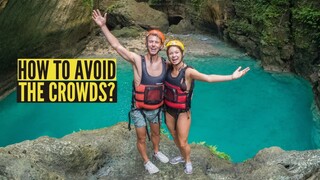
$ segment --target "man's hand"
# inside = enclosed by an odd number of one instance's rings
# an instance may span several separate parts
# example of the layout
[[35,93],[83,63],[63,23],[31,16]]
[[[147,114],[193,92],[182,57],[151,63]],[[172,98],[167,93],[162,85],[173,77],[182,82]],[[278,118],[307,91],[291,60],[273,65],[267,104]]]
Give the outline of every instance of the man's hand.
[[103,14],[105,15],[103,17],[98,9],[97,10],[93,10],[92,17],[92,18],[99,27],[101,27],[105,25],[106,25],[107,13]]

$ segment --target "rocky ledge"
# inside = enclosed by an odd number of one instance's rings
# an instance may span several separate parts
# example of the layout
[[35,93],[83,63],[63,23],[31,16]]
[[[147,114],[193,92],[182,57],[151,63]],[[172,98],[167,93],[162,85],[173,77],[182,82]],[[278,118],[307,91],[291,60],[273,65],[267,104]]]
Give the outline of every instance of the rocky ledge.
[[[184,175],[182,163],[178,165],[164,164],[157,161],[153,160],[160,170],[160,172],[154,175],[149,175],[144,169],[142,161],[135,145],[136,140],[135,131],[128,131],[127,127],[127,123],[120,123],[112,127],[88,131],[82,131],[71,134],[59,139],[47,137],[41,137],[35,140],[18,143],[0,149],[0,179],[227,179],[244,179],[248,180],[267,179],[305,179],[314,180],[320,178],[320,150],[306,151],[285,151],[277,147],[272,147],[262,150],[254,157],[242,163],[234,164],[228,161],[212,155],[208,148],[198,144],[191,144],[191,158],[193,162],[194,172],[192,175]],[[178,152],[172,141],[162,134],[160,146],[162,151],[170,157],[175,156]],[[148,142],[148,152],[151,158],[152,151],[150,142]]]
[[[168,33],[165,35],[167,40],[165,41],[167,42],[170,40],[176,39],[180,40],[184,43],[186,50],[186,55],[191,56],[219,56],[222,52],[214,46],[210,40],[207,39],[211,36],[203,34],[203,38],[197,37],[201,34],[189,34],[185,35]],[[90,40],[83,51],[79,55],[79,57],[112,57],[117,56],[117,52],[110,46],[103,35],[100,31],[100,29],[97,29],[93,36],[90,37]],[[146,54],[146,50],[145,39],[146,31],[138,31],[136,35],[129,36],[123,35],[125,30],[113,30],[112,33],[121,35],[117,37],[122,45],[126,48],[131,51],[142,55]],[[160,53],[160,55],[166,58],[167,56],[165,51],[166,49],[165,47]],[[134,31],[131,29],[125,29],[128,31]]]

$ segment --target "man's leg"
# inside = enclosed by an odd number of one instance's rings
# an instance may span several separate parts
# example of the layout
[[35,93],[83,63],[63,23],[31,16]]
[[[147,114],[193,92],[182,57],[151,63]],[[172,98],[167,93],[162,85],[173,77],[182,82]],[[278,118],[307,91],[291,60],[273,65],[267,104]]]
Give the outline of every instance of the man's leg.
[[138,150],[144,162],[144,166],[147,171],[151,174],[153,174],[159,172],[159,170],[149,159],[147,154],[146,137],[146,120],[143,114],[144,112],[136,110],[137,111],[131,111],[130,114],[131,118],[134,122],[136,131],[137,141],[136,143],[137,147]]
[[133,111],[131,111],[130,114],[131,118],[134,123],[136,132],[137,140],[136,145],[139,152],[145,164],[149,159],[147,155],[146,140],[146,125],[145,120],[143,116],[141,111],[137,110]]
[[151,174],[153,174],[159,172],[159,170],[149,159],[147,155],[146,140],[146,128],[144,127],[139,127],[141,128],[136,128],[137,138],[137,147],[140,154],[143,159],[144,163],[144,166],[147,171]]
[[149,161],[149,159],[147,155],[146,140],[146,128],[144,127],[136,127],[135,130],[136,128],[137,141],[136,146],[137,144],[137,148],[144,162],[145,163]]
[[152,117],[152,119],[149,119],[150,125],[151,136],[151,140],[153,145],[154,152],[154,156],[159,160],[164,163],[170,162],[169,161],[169,160],[163,153],[159,151],[160,135],[160,128],[159,119],[158,119],[160,115],[161,111],[159,108],[158,110],[150,111],[149,117],[148,118]]
[[156,154],[159,150],[160,137],[159,124],[157,123],[150,123],[151,135],[151,139],[153,146],[154,151]]

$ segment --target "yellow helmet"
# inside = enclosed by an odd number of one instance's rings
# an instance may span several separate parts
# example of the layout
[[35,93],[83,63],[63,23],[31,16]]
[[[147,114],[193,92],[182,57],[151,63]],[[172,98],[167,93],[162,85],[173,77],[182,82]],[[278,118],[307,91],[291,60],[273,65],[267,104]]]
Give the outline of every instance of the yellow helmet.
[[168,48],[171,46],[178,46],[183,52],[184,50],[184,46],[182,42],[178,40],[170,40],[166,45],[167,49]]

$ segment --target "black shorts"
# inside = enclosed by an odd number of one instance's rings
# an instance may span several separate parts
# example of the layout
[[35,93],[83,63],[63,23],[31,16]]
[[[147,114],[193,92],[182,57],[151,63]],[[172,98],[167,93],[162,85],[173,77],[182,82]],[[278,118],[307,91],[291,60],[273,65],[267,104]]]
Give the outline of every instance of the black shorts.
[[166,106],[165,107],[165,111],[168,112],[176,121],[178,118],[180,113],[189,111],[189,108],[188,110],[182,109],[177,109]]

